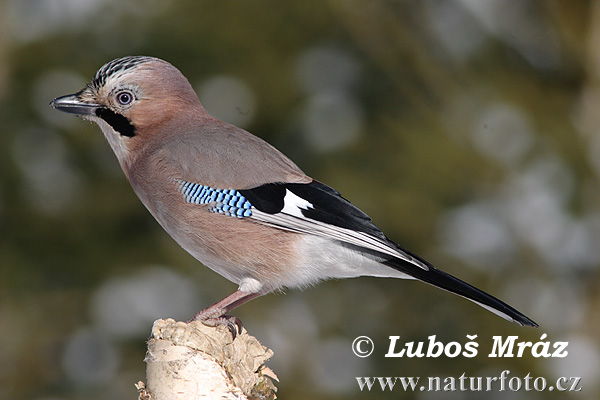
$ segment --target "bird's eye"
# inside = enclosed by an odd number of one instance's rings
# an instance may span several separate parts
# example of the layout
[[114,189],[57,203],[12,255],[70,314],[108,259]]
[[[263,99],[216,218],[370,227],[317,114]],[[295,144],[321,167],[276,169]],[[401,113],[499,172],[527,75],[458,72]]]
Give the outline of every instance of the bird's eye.
[[120,105],[128,105],[133,101],[134,97],[132,93],[128,91],[122,91],[117,94],[116,97],[117,100]]

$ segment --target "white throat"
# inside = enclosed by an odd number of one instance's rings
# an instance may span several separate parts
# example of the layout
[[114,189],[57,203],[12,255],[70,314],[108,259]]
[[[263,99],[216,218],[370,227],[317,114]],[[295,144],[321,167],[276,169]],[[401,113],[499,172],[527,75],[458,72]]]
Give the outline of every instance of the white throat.
[[102,119],[98,117],[90,117],[89,119],[97,124],[101,129],[104,135],[116,156],[118,160],[124,171],[125,162],[129,157],[130,152],[124,139],[119,132],[115,131],[107,122]]

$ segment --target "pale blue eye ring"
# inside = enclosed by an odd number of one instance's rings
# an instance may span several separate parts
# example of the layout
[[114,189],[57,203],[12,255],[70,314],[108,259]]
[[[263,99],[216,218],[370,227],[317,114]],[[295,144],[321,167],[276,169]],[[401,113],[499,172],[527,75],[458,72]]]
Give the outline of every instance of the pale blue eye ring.
[[121,105],[129,105],[134,99],[134,97],[132,93],[128,91],[120,91],[116,96],[117,102]]

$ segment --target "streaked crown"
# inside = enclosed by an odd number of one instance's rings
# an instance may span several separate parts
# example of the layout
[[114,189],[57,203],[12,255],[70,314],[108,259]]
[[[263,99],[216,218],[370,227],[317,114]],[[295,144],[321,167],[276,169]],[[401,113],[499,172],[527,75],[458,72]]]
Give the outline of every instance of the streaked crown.
[[113,60],[105,64],[96,72],[89,85],[97,90],[104,86],[109,78],[117,78],[124,73],[129,71],[141,64],[152,61],[161,61],[161,60],[153,57],[145,56],[127,56]]

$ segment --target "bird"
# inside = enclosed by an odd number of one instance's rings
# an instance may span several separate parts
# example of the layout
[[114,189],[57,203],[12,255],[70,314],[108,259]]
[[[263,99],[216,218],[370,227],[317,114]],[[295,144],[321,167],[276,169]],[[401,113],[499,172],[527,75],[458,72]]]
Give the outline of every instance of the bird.
[[97,124],[114,152],[125,175],[137,196],[157,221],[178,244],[200,262],[239,286],[235,292],[195,314],[193,318],[211,326],[226,325],[234,333],[240,329],[240,321],[229,314],[233,309],[259,296],[289,288],[306,288],[324,280],[367,276],[387,278],[415,279],[466,298],[505,319],[523,326],[538,327],[537,323],[499,299],[435,267],[429,262],[392,241],[375,225],[369,216],[347,200],[336,190],[305,174],[296,164],[270,144],[247,131],[211,116],[204,108],[188,79],[170,62],[150,56],[126,56],[108,62],[99,69],[88,84],[76,93],[55,98],[50,104],[55,109],[78,116]]

